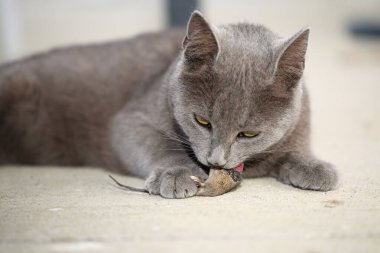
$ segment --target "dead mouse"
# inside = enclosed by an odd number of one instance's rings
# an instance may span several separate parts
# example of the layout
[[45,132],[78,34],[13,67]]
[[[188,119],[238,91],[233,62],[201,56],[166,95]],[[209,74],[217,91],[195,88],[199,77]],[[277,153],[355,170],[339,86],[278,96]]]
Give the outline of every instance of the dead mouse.
[[[199,188],[198,192],[197,192],[196,196],[216,196],[221,195],[232,190],[238,185],[239,185],[242,180],[242,174],[244,165],[243,163],[232,169],[225,169],[211,168],[208,179],[204,183],[199,178],[195,176],[191,176],[191,178]],[[150,192],[146,189],[133,187],[121,184],[116,179],[109,175],[109,176],[118,186],[126,189],[132,191],[148,193]]]
[[197,185],[199,189],[196,195],[199,196],[218,196],[230,191],[236,187],[241,183],[242,179],[242,167],[238,169],[223,169],[211,168],[208,179],[203,183],[198,177],[192,176],[191,177]]

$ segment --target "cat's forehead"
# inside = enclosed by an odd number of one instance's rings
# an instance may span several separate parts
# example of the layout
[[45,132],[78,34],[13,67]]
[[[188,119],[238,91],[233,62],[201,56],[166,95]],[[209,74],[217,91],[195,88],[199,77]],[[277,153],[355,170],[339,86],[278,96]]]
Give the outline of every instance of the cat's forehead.
[[252,102],[250,96],[247,94],[241,93],[239,90],[231,88],[233,89],[227,89],[219,90],[219,92],[216,92],[210,108],[212,118],[214,122],[223,123],[218,127],[222,128],[241,127],[246,124],[246,121],[250,114],[252,107]]
[[219,76],[225,79],[232,79],[228,82],[259,82],[266,81],[272,77],[272,70],[274,46],[279,38],[278,36],[263,26],[248,24],[239,24],[235,25],[221,26],[216,28],[216,33],[219,45],[219,51],[218,58],[215,65],[215,70]]
[[273,48],[276,44],[281,38],[270,30],[262,25],[248,24],[240,23],[242,24],[235,24],[220,26],[215,27],[215,31],[218,42],[220,47],[221,53],[233,53],[241,55],[250,55],[263,56],[271,52]]

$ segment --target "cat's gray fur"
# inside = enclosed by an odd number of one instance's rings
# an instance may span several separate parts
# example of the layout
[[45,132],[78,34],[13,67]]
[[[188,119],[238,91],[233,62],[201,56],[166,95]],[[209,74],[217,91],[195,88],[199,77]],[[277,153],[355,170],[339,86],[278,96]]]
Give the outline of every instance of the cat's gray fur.
[[[334,188],[337,183],[337,173],[332,165],[316,158],[311,153],[309,143],[309,105],[307,91],[302,77],[309,30],[303,30],[286,41],[262,26],[250,24],[242,24],[211,27],[199,12],[194,12],[189,22],[186,35],[181,30],[143,35],[130,40],[106,44],[62,49],[4,65],[0,69],[0,160],[2,164],[11,163],[77,165],[97,166],[115,170],[146,178],[146,187],[151,193],[170,198],[192,197],[198,189],[190,177],[194,175],[204,179],[208,176],[201,167],[217,164],[230,170],[245,161],[245,177],[273,176],[283,182],[300,188],[326,191]],[[211,121],[212,129],[201,126],[194,120],[194,114],[198,114]],[[247,139],[237,137],[239,131],[260,131],[258,137]]]

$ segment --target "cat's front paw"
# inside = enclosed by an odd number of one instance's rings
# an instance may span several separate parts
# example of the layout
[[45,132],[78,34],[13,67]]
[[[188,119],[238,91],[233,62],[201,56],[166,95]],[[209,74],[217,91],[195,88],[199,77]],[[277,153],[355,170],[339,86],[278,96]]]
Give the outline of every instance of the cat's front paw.
[[327,191],[332,190],[336,188],[338,183],[338,174],[335,168],[332,164],[316,159],[312,157],[296,156],[291,156],[291,159],[281,165],[279,172],[278,178],[282,181],[286,183],[302,189],[306,189],[323,191]]
[[204,179],[208,176],[200,169],[193,170],[195,169],[181,168],[173,168],[165,170],[159,170],[153,171],[146,181],[145,184],[146,189],[152,194],[156,194],[166,198],[185,198],[194,196],[198,190],[197,186],[191,178],[191,176],[197,176]]

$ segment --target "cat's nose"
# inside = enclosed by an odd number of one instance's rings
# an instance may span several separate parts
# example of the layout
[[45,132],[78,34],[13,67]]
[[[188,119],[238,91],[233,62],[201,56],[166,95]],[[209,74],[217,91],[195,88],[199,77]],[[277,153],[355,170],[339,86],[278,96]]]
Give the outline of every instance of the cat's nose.
[[219,147],[214,148],[209,156],[208,155],[207,161],[210,166],[216,166],[220,167],[224,166],[227,162],[224,157],[225,155],[225,153],[222,147],[218,146]]

